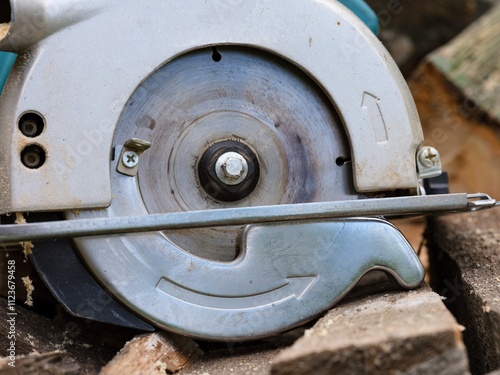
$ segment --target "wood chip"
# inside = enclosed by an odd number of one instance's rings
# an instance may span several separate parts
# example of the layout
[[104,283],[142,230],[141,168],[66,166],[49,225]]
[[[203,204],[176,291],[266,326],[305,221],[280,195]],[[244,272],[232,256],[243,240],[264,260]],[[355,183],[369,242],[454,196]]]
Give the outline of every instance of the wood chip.
[[32,294],[35,289],[29,276],[25,276],[27,277],[22,277],[21,280],[22,280],[27,293],[25,304],[30,307],[33,307],[33,301]]
[[172,374],[190,366],[194,361],[200,357],[203,353],[195,342],[189,338],[161,332],[150,333],[137,336],[126,344],[122,350],[101,370],[101,375],[136,374]]

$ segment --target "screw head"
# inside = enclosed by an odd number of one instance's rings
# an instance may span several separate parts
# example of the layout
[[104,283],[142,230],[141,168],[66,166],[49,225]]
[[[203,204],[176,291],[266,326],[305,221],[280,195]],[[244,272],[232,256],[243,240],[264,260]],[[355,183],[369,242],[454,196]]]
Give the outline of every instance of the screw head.
[[34,138],[38,136],[43,132],[44,128],[45,121],[41,115],[35,112],[28,112],[21,116],[18,125],[19,125],[19,129],[23,135],[30,138]]
[[21,160],[25,167],[32,169],[37,169],[41,167],[45,163],[46,159],[46,154],[42,147],[36,144],[32,144],[24,148],[21,154]]
[[136,152],[132,151],[127,151],[123,153],[122,160],[124,166],[128,168],[133,168],[137,166],[139,162],[139,156]]
[[423,147],[419,152],[418,157],[421,164],[426,167],[433,167],[438,165],[439,163],[439,153],[435,148],[426,146],[428,147]]
[[38,131],[38,126],[35,121],[28,119],[27,119],[20,124],[20,129],[23,134],[28,137],[35,137]]
[[39,165],[41,160],[40,156],[37,152],[33,151],[28,151],[23,157],[23,163],[29,168],[35,168]]
[[248,164],[243,156],[235,152],[226,152],[220,156],[217,160],[215,168],[216,173],[221,182],[228,185],[236,185],[242,182],[246,177],[248,173]]

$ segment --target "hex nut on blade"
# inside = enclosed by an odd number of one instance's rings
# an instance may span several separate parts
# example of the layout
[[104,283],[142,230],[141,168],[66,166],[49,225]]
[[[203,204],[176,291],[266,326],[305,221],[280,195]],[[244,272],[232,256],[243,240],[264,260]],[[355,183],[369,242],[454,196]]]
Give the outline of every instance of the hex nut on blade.
[[228,185],[236,185],[240,183],[247,177],[248,173],[248,164],[244,157],[238,153],[234,152],[228,152],[221,155],[217,160],[215,170],[218,178],[224,183]]
[[240,142],[229,140],[225,140],[214,144],[207,149],[202,156],[198,164],[198,175],[201,187],[212,197],[221,201],[231,202],[239,200],[249,195],[253,190],[257,184],[260,174],[260,169],[257,157],[253,151],[247,146]]

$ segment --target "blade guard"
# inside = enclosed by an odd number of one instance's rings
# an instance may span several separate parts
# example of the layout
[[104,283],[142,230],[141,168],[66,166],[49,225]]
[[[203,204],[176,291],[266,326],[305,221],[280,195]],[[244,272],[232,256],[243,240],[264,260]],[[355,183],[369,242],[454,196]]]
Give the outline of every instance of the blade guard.
[[[205,1],[151,0],[146,7],[141,2],[117,0],[75,0],[65,3],[56,0],[10,1],[11,17],[0,37],[0,50],[18,52],[19,56],[0,99],[0,175],[0,214],[18,211],[50,211],[107,207],[112,199],[108,163],[115,127],[128,100],[139,85],[159,67],[186,52],[211,45],[240,45],[265,50],[292,62],[316,81],[328,96],[343,122],[351,147],[354,184],[358,192],[373,192],[400,189],[417,189],[415,153],[423,138],[416,109],[405,81],[387,51],[364,23],[339,2],[288,0],[286,10],[280,0],[242,1],[235,7],[224,1]],[[44,132],[35,138],[26,137],[18,130],[21,115],[35,112],[45,123]],[[30,145],[41,147],[47,155],[44,165],[37,169],[26,168],[21,161],[20,152]]]
[[[158,252],[156,265],[152,266],[141,262],[142,254],[131,254],[125,250],[123,242],[134,241],[135,234],[125,240],[117,238],[92,254],[85,254],[91,264],[99,259],[105,264],[114,258],[114,266],[96,275],[123,304],[133,309],[145,319],[157,326],[194,337],[213,340],[236,341],[260,338],[283,332],[316,317],[342,298],[364,274],[372,270],[382,270],[388,273],[404,288],[410,289],[420,286],[424,276],[424,270],[414,251],[400,232],[385,220],[362,218],[337,221],[256,225],[248,227],[242,239],[243,252],[232,263],[221,263],[195,257],[173,246],[157,251],[161,235],[150,233],[141,237]],[[94,248],[93,240],[77,241],[79,247]],[[117,259],[109,252],[122,255]]]

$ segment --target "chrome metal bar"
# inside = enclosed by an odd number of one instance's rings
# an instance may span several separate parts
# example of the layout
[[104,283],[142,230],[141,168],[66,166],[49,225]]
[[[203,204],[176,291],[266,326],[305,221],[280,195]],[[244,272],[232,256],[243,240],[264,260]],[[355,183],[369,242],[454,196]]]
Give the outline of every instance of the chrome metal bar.
[[500,202],[498,202],[490,197],[489,195],[482,193],[477,193],[475,194],[468,194],[469,204],[471,211],[475,211],[480,210],[484,208],[491,208],[491,207],[499,205]]
[[382,215],[386,216],[423,214],[456,211],[465,211],[494,206],[497,202],[485,194],[476,195],[458,194],[403,197],[293,204],[242,208],[237,208],[158,214],[130,217],[86,219],[36,223],[17,225],[13,224],[0,226],[0,244],[59,238],[67,238],[165,230],[240,225],[295,220],[313,220]]

